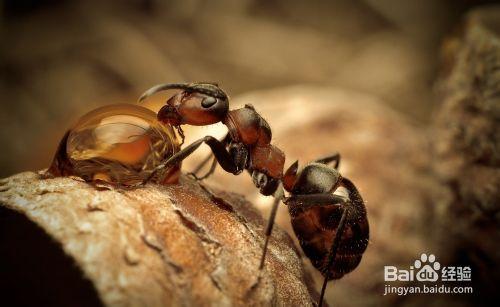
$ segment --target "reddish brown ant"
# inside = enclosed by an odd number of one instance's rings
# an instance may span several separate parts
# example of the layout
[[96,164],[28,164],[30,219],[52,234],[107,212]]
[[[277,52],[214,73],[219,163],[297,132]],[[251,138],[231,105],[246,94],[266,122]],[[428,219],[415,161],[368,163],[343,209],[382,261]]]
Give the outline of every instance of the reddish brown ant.
[[[273,226],[278,205],[281,200],[288,206],[292,221],[293,228],[307,257],[311,258],[312,264],[325,276],[318,306],[322,305],[326,285],[329,280],[340,278],[357,267],[368,244],[369,228],[364,203],[357,189],[351,181],[341,176],[337,169],[341,158],[338,154],[318,160],[305,166],[303,170],[298,173],[298,162],[294,163],[283,175],[285,156],[281,150],[271,144],[272,133],[268,124],[250,104],[239,109],[229,110],[228,96],[215,83],[185,83],[181,84],[162,84],[149,89],[138,99],[141,101],[158,92],[171,89],[177,89],[182,91],[170,98],[157,114],[158,121],[177,127],[179,134],[183,137],[181,125],[203,126],[221,122],[227,126],[228,134],[220,141],[211,136],[206,136],[190,144],[161,163],[144,183],[154,176],[156,171],[176,165],[194,152],[203,142],[211,148],[214,158],[210,171],[204,176],[194,178],[203,179],[213,173],[217,162],[226,171],[235,175],[247,170],[252,176],[253,182],[263,195],[274,195],[274,201],[265,234],[266,238],[259,268],[263,268],[269,239]],[[334,194],[338,187],[344,187],[348,192],[348,199]],[[283,187],[290,193],[290,197],[284,197]],[[210,159],[205,159],[195,173]],[[334,161],[334,168],[326,165]]]

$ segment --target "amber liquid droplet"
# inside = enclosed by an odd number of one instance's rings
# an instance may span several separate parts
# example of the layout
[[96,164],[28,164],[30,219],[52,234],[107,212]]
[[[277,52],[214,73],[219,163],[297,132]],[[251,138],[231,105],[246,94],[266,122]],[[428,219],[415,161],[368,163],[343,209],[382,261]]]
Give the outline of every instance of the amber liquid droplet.
[[[155,113],[148,109],[135,105],[122,104],[108,106],[96,109],[83,116],[71,131],[67,143],[67,155],[73,167],[73,172],[87,181],[102,180],[121,185],[132,185],[140,182],[149,176],[156,166],[179,150],[179,143],[171,126],[166,125],[157,121]],[[165,174],[171,173],[170,169],[165,169],[152,179],[157,182]]]

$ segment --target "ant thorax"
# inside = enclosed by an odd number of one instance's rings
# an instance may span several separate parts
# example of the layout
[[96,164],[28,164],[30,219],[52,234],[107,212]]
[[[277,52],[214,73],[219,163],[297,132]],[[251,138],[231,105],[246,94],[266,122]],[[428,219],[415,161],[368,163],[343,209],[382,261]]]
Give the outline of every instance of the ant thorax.
[[319,163],[310,163],[299,173],[298,177],[294,186],[293,193],[298,194],[304,194],[327,193],[334,192],[338,185],[340,181],[341,177],[339,172],[335,169]]
[[252,106],[246,105],[245,107],[229,111],[223,123],[228,127],[229,133],[233,142],[241,142],[248,146],[270,144],[272,136],[271,130],[268,124],[255,110]]

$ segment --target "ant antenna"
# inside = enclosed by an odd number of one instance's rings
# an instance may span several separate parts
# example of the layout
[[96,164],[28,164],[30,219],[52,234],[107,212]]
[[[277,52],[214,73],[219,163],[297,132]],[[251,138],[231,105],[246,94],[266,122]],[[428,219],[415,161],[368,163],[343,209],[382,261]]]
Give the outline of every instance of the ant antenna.
[[219,88],[217,83],[199,82],[195,83],[176,83],[160,84],[152,87],[142,94],[138,100],[140,102],[159,92],[172,89],[178,89],[187,91],[192,92],[196,92],[208,95],[217,98],[228,99],[227,95],[223,90]]

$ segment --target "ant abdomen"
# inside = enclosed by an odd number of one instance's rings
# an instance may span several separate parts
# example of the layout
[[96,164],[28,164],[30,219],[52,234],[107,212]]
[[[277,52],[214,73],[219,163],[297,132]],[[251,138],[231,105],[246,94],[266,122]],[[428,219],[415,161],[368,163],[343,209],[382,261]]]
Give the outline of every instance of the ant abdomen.
[[[335,203],[318,206],[305,206],[299,203],[287,203],[291,217],[291,223],[295,233],[305,254],[310,260],[314,267],[330,280],[337,279],[354,270],[360,263],[362,256],[368,245],[369,231],[369,227],[364,204],[355,186],[347,179],[343,178],[341,185],[345,187],[349,190],[349,200],[343,206]],[[328,266],[330,251],[342,216],[343,210],[347,211],[344,229],[339,242],[337,251],[333,260],[334,266]]]

